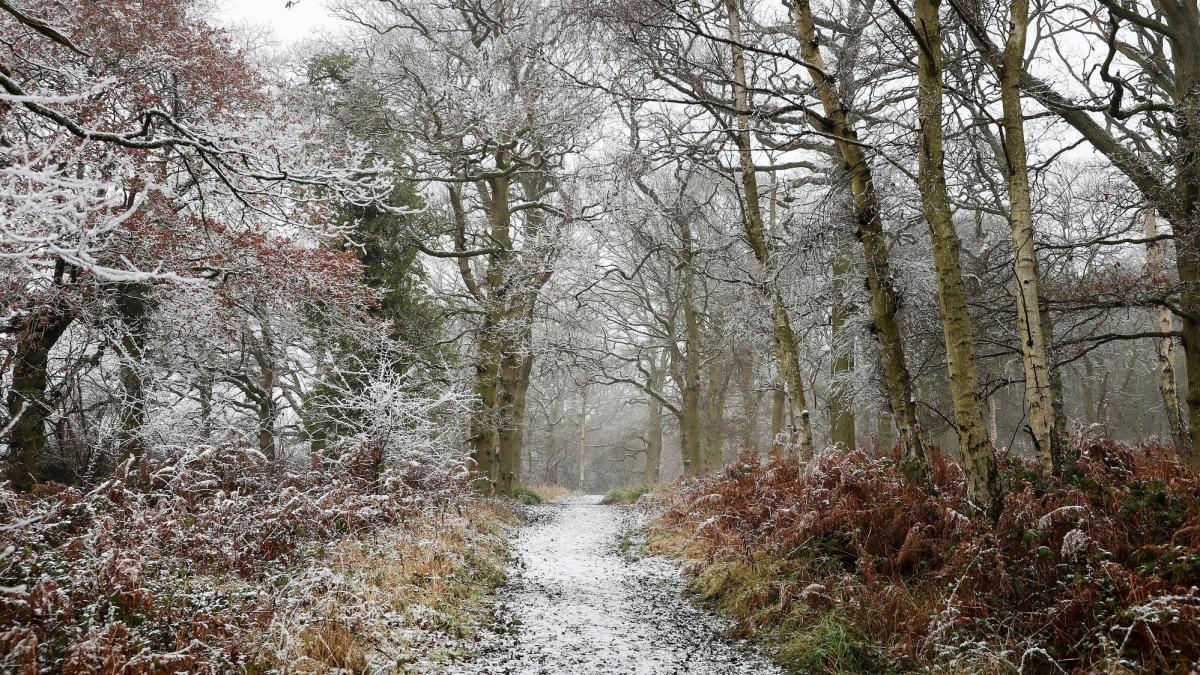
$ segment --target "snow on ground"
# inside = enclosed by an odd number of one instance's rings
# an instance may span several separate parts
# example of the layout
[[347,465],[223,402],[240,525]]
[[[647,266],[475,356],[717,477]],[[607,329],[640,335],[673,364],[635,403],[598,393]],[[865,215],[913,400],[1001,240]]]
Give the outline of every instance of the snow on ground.
[[598,496],[568,498],[534,508],[534,521],[522,529],[515,544],[510,580],[497,599],[497,631],[484,638],[479,656],[472,662],[453,667],[451,673],[502,673],[515,675],[612,673],[619,674],[771,675],[780,671],[747,644],[723,638],[727,622],[685,599],[678,569],[663,558],[626,556],[617,547],[622,536],[636,531],[646,518],[641,509],[600,505]]

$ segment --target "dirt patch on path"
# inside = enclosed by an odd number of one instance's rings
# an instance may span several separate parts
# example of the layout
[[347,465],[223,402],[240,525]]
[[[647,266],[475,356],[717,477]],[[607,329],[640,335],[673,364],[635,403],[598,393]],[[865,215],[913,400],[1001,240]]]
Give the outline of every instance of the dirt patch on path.
[[497,598],[497,631],[485,637],[478,657],[449,671],[455,673],[555,674],[572,673],[736,675],[740,674],[771,675],[782,672],[746,644],[723,638],[727,622],[686,600],[677,567],[662,558],[628,556],[620,551],[621,536],[638,531],[646,515],[637,508],[599,505],[599,496],[567,498],[533,508],[534,521],[522,529],[515,543],[509,582]]

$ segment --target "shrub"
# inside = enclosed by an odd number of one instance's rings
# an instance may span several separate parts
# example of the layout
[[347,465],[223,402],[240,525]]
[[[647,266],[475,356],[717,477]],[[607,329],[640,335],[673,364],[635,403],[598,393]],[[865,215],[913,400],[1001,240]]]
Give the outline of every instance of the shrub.
[[535,490],[527,486],[521,485],[514,486],[510,495],[513,499],[522,504],[529,505],[533,505],[540,504],[544,501],[541,495]]
[[627,505],[635,503],[638,499],[646,495],[654,492],[662,488],[662,486],[649,484],[644,484],[640,485],[620,487],[611,491],[601,499],[601,504],[608,505]]
[[269,625],[274,609],[272,588],[287,586],[286,570],[308,552],[328,542],[440,511],[467,494],[464,474],[458,472],[430,474],[411,464],[380,473],[377,453],[368,447],[302,470],[285,469],[253,450],[233,447],[209,447],[124,465],[112,478],[92,490],[43,483],[29,496],[0,487],[0,671],[37,668],[67,672],[225,671],[247,667],[253,660],[256,646],[244,636]]
[[[1023,463],[1010,459],[1000,464],[1008,490],[999,519],[994,522],[977,513],[967,501],[959,467],[939,457],[928,483],[908,475],[896,458],[858,451],[826,453],[803,473],[796,464],[778,460],[762,463],[749,456],[717,473],[681,485],[666,497],[666,508],[653,527],[652,546],[696,559],[694,586],[721,601],[751,632],[783,627],[790,636],[810,635],[835,607],[838,625],[857,636],[870,636],[874,651],[906,666],[938,664],[972,671],[985,662],[1028,671],[1084,671],[1124,666],[1146,671],[1186,669],[1200,657],[1200,481],[1162,445],[1126,447],[1098,437],[1072,438],[1075,462],[1062,479],[1038,480]],[[731,563],[753,567],[752,583],[730,579]],[[726,575],[719,585],[711,575]]]

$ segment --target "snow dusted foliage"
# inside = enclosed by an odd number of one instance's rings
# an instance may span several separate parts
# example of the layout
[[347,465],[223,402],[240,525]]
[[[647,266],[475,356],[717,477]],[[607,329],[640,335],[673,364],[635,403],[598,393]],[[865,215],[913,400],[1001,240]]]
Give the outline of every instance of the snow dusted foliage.
[[327,352],[305,395],[305,408],[298,411],[310,431],[314,451],[322,447],[336,454],[357,446],[370,447],[394,467],[411,467],[415,470],[463,471],[463,446],[467,435],[466,421],[474,401],[460,382],[443,383],[444,369],[432,370],[409,350],[379,335],[359,335],[354,348],[334,355]]
[[288,570],[307,566],[324,545],[431,516],[465,498],[467,481],[460,445],[462,389],[393,338],[392,326],[374,314],[382,292],[368,285],[358,251],[344,244],[344,213],[380,203],[396,186],[387,166],[258,74],[224,32],[201,19],[202,2],[170,0],[31,0],[0,5],[0,291],[0,381],[7,409],[0,419],[0,452],[8,479],[0,485],[0,672],[227,672],[272,658],[251,638],[271,625],[278,601],[309,592],[291,585]]
[[214,220],[226,226],[263,227],[275,222],[304,227],[324,226],[312,209],[323,202],[371,202],[389,188],[381,168],[373,166],[361,148],[323,136],[319,127],[270,92],[222,32],[198,19],[194,3],[169,0],[66,3],[36,0],[0,11],[5,69],[0,74],[0,117],[4,130],[0,168],[0,256],[22,267],[45,270],[61,262],[110,280],[140,280],[155,277],[193,277],[205,272],[191,247],[175,245],[207,230]]
[[452,467],[433,468],[405,465],[381,470],[376,450],[365,445],[334,460],[315,459],[310,467],[287,469],[252,450],[229,446],[203,446],[121,467],[112,478],[91,489],[43,484],[32,496],[0,488],[0,668],[8,672],[227,672],[273,656],[250,637],[267,629],[288,603],[303,601],[296,584],[313,593],[312,571],[303,571],[295,581],[289,569],[328,542],[417,519],[464,497],[465,482]]
[[[45,477],[68,482],[98,480],[128,456],[203,444],[251,445],[269,457],[303,456],[310,442],[331,453],[371,440],[384,452],[426,457],[441,467],[454,463],[456,385],[431,385],[436,364],[420,367],[405,347],[387,338],[391,327],[373,314],[381,292],[367,286],[358,251],[344,240],[346,212],[378,205],[396,188],[389,167],[301,99],[303,92],[271,87],[223,32],[202,20],[200,3],[163,0],[65,3],[39,0],[0,6],[5,67],[0,72],[0,154],[0,331],[7,413],[2,419],[10,477],[20,490]],[[324,429],[335,400],[360,410],[353,425]]]
[[806,469],[782,460],[763,463],[749,456],[717,473],[680,486],[654,530],[660,543],[682,547],[694,560],[699,590],[731,605],[750,628],[778,627],[791,641],[795,662],[812,664],[818,652],[804,652],[807,636],[819,636],[831,620],[852,639],[857,666],[866,671],[925,669],[940,672],[1183,672],[1200,656],[1199,538],[1200,479],[1161,445],[1130,447],[1088,435],[1070,440],[1076,461],[1061,479],[1038,479],[1028,464],[1008,458],[1001,470],[1008,492],[997,521],[982,516],[966,501],[959,467],[940,458],[927,485],[893,458],[861,451],[825,453]]

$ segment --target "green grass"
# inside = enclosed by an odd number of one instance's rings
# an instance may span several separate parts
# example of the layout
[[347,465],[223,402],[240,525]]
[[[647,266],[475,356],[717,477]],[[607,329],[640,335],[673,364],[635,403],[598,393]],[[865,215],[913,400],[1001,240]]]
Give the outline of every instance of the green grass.
[[621,505],[633,504],[642,496],[656,491],[662,487],[661,485],[645,484],[640,485],[619,487],[611,491],[602,499],[601,504],[608,505],[612,505],[616,504]]
[[785,601],[781,591],[813,576],[810,561],[788,559],[761,552],[752,558],[710,562],[689,582],[689,588],[713,609],[738,621],[737,635],[758,640],[788,674],[832,673],[845,675],[853,673],[897,673],[896,665],[888,661],[877,644],[835,608],[813,608],[801,603]]
[[523,485],[516,485],[512,490],[510,497],[522,504],[531,505],[541,504],[544,500],[535,491],[528,487]]
[[894,672],[893,666],[879,657],[874,646],[862,632],[833,612],[828,612],[815,624],[792,631],[782,630],[774,637],[779,640],[777,651],[779,660],[791,673],[879,673]]

